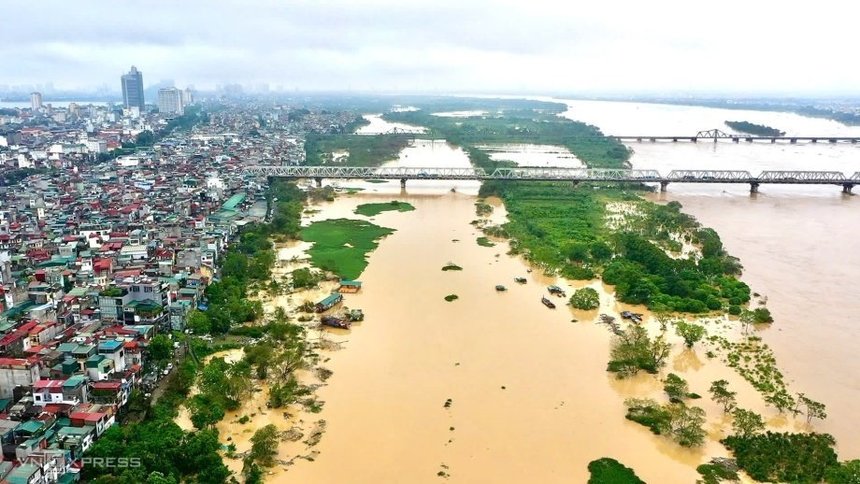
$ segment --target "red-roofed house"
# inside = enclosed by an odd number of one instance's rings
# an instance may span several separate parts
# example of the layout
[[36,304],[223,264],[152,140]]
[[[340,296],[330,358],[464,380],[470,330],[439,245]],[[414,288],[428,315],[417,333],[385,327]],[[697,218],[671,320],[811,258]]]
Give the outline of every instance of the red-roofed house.
[[72,412],[69,417],[70,417],[71,425],[75,427],[91,426],[95,427],[97,437],[101,435],[105,430],[114,424],[115,419],[114,415],[109,415],[103,412]]

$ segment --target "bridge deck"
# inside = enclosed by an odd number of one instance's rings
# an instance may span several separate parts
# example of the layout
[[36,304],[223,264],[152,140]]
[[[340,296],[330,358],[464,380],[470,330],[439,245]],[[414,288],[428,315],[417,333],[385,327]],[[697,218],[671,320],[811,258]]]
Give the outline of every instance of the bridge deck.
[[526,167],[510,168],[498,168],[491,172],[475,167],[454,168],[414,167],[342,167],[320,166],[256,166],[245,167],[245,173],[273,177],[325,179],[385,179],[412,180],[418,179],[435,180],[511,180],[534,181],[686,183],[737,183],[760,184],[853,185],[860,184],[860,171],[847,178],[843,172],[831,171],[764,171],[756,176],[747,171],[719,170],[674,170],[664,176],[655,170]]

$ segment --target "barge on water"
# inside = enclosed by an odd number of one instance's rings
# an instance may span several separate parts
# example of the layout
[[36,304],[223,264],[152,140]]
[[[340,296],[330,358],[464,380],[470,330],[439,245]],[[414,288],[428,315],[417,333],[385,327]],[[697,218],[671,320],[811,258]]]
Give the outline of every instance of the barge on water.
[[332,308],[343,301],[343,297],[339,292],[334,292],[319,302],[315,304],[314,308],[317,313],[320,313]]
[[332,316],[323,316],[321,319],[321,324],[325,326],[342,329],[350,329],[351,321]]

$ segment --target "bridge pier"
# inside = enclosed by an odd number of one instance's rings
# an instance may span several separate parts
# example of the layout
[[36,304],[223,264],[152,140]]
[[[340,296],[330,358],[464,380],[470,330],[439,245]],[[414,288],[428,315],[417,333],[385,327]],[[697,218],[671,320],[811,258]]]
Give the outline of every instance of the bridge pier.
[[695,138],[690,138],[690,141],[693,143],[697,143],[698,138],[694,137]]
[[774,144],[776,143],[776,138],[771,138],[771,143]]
[[797,139],[795,138],[791,138],[790,140],[790,144],[795,144],[797,143]]
[[811,141],[811,143],[817,143],[818,141],[818,139],[816,138],[812,138]]
[[853,183],[845,183],[844,185],[843,183],[843,188],[842,193],[845,194],[852,194],[852,192],[854,185]]
[[750,193],[753,194],[757,194],[759,190],[759,185],[761,185],[757,182],[751,182],[750,185]]
[[401,189],[405,189],[406,188],[406,184],[407,180],[406,178],[402,178],[401,177],[400,182]]
[[[732,137],[732,141],[735,143],[739,143],[740,139],[737,137]],[[715,137],[715,141],[716,143],[716,139]]]
[[666,192],[669,182],[667,181],[661,181],[660,184],[660,192]]
[[317,188],[322,188],[322,184],[323,178],[319,177],[314,178],[314,179]]

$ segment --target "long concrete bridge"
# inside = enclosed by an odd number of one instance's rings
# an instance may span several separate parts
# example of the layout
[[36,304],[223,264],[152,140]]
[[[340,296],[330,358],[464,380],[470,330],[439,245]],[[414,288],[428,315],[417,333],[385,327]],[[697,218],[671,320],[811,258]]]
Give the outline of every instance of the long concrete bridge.
[[855,144],[860,142],[860,137],[838,136],[762,136],[743,134],[727,133],[718,129],[698,131],[695,136],[685,135],[672,136],[632,135],[612,135],[607,137],[616,139],[620,141],[655,142],[688,142],[697,143],[702,140],[713,140],[714,143],[723,140],[739,143],[743,141],[750,143],[757,142],[765,142],[774,143],[787,141],[792,144],[803,141],[814,143],[848,143]]
[[321,187],[323,179],[398,179],[404,189],[408,180],[416,179],[427,180],[505,180],[528,181],[605,182],[630,183],[658,183],[664,192],[670,183],[749,184],[752,192],[756,194],[761,184],[822,185],[841,186],[844,193],[850,193],[855,185],[860,184],[860,171],[848,176],[838,171],[764,171],[755,176],[748,171],[724,170],[672,170],[665,176],[654,170],[524,167],[500,168],[490,171],[475,167],[452,168],[426,167],[345,167],[323,166],[267,166],[259,165],[245,167],[245,173],[269,177],[313,179]]

